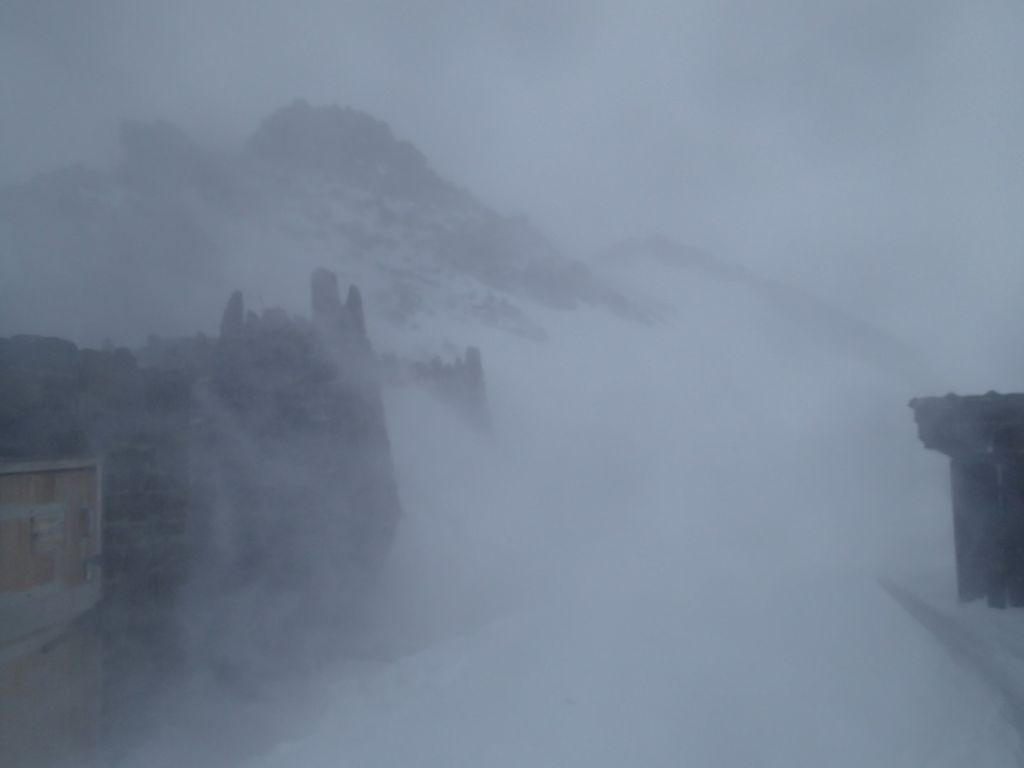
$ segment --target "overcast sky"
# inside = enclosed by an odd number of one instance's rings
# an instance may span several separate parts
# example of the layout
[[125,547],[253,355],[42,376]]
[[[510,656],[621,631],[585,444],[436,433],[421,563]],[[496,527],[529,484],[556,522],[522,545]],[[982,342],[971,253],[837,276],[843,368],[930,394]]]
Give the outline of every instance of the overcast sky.
[[[13,181],[71,161],[108,165],[116,156],[115,124],[122,117],[172,119],[202,142],[233,147],[270,111],[301,95],[312,102],[350,104],[389,120],[397,134],[419,145],[440,171],[507,213],[526,213],[572,250],[586,251],[624,236],[663,232],[738,260],[766,266],[840,301],[850,298],[896,322],[900,297],[916,287],[960,291],[1000,312],[1019,301],[1024,181],[1024,4],[1016,0],[776,0],[647,0],[612,2],[576,0],[300,0],[177,0],[174,4],[128,0],[3,0],[0,13],[1,181]],[[991,272],[1016,268],[1012,281],[1002,273],[993,298]]]

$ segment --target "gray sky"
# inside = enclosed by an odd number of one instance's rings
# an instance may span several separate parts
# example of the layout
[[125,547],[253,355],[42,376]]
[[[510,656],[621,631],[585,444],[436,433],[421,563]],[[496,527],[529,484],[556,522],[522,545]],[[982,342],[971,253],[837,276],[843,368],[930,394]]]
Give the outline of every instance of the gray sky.
[[4,0],[0,16],[1,181],[16,180],[70,161],[107,164],[116,154],[114,125],[120,117],[171,118],[203,142],[234,147],[264,114],[296,97],[361,107],[389,121],[397,133],[419,145],[442,172],[506,212],[525,212],[571,249],[591,249],[623,236],[662,232],[793,279],[899,326],[929,323],[929,313],[901,319],[899,306],[908,291],[957,291],[1000,314],[1022,299],[1017,279],[992,281],[993,270],[1015,269],[1024,239],[1020,206],[1024,184],[1023,4],[1016,0],[817,1],[649,0],[610,2],[575,0],[343,0],[178,2]]

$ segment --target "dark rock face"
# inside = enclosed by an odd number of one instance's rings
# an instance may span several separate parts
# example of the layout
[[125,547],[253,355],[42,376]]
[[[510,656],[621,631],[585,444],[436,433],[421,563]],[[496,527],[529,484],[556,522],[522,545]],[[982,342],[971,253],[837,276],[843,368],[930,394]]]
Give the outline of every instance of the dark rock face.
[[[359,303],[351,298],[341,305],[335,275],[319,270],[313,278],[314,324],[272,311],[243,316],[242,297],[236,293],[227,306],[213,371],[196,385],[194,479],[209,512],[202,516],[200,571],[191,597],[218,629],[209,635],[212,653],[223,663],[238,666],[240,656],[282,659],[297,650],[313,656],[326,652],[325,644],[333,642],[349,608],[364,592],[391,540],[400,510],[379,388]],[[219,593],[211,598],[210,583],[220,584]],[[232,621],[240,612],[247,613],[243,621]],[[261,627],[254,642],[253,627]]]
[[489,432],[491,423],[484,376],[481,353],[478,347],[469,347],[464,357],[458,358],[453,363],[443,363],[437,359],[425,364],[421,363],[414,365],[414,372],[420,383],[425,385],[443,401],[449,404],[469,422],[471,426],[483,432]]
[[380,380],[384,385],[394,388],[413,387],[425,390],[447,406],[470,427],[485,435],[490,435],[492,426],[490,407],[488,401],[481,353],[478,347],[467,347],[465,354],[450,361],[443,361],[437,356],[428,362],[410,361],[390,355],[383,356],[377,363]]
[[0,461],[85,455],[101,456],[103,465],[104,633],[108,725],[120,733],[140,728],[146,702],[179,674],[187,660],[240,681],[322,662],[336,650],[390,543],[401,511],[377,375],[357,290],[342,305],[333,274],[319,272],[314,279],[314,323],[272,310],[246,314],[242,294],[233,294],[226,308],[219,338],[155,339],[137,357],[127,350],[88,350],[59,339],[27,337],[0,338]]
[[387,124],[367,114],[350,108],[334,107],[314,108],[304,101],[298,100],[266,118],[246,146],[247,155],[299,172],[314,173],[341,180],[362,188],[405,197],[416,197],[431,193],[453,192],[454,188],[444,182],[430,168],[425,158],[413,145],[395,138]]

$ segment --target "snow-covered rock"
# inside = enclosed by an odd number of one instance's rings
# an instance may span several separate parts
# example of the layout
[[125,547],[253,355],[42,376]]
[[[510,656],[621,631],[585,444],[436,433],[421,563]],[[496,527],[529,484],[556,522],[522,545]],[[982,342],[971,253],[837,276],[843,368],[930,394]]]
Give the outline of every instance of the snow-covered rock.
[[0,191],[0,333],[30,332],[72,335],[78,341],[96,343],[106,337],[133,344],[146,334],[180,334],[209,329],[225,292],[239,287],[260,301],[294,310],[304,305],[307,276],[315,266],[324,266],[363,286],[371,321],[386,336],[397,330],[396,339],[424,338],[414,332],[427,319],[450,324],[455,343],[464,344],[475,326],[495,326],[537,340],[546,334],[534,311],[539,307],[569,309],[582,305],[601,306],[622,314],[636,313],[628,301],[560,251],[524,218],[503,216],[440,176],[413,145],[395,138],[385,123],[350,108],[314,107],[299,101],[270,115],[237,153],[218,153],[195,146],[177,127],[167,123],[125,122],[121,128],[122,161],[113,171],[67,168]]

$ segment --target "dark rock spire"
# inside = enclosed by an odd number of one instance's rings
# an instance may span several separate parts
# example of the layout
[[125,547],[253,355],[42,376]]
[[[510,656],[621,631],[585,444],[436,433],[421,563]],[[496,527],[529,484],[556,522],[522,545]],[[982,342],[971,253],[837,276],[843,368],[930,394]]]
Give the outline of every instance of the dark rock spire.
[[220,329],[220,335],[222,339],[241,336],[244,330],[244,300],[242,292],[236,290],[231,295],[223,314]]

